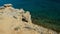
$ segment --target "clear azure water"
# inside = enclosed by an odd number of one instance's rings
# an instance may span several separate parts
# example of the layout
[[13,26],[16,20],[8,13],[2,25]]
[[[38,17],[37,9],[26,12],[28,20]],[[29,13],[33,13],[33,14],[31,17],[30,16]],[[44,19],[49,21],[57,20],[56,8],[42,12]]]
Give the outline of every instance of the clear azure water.
[[44,18],[44,16],[47,17],[55,19],[60,19],[60,0],[0,0],[0,6],[2,6],[4,4],[8,4],[9,3],[13,4],[13,7],[18,8],[22,8],[31,12],[32,15],[39,17],[43,16]]

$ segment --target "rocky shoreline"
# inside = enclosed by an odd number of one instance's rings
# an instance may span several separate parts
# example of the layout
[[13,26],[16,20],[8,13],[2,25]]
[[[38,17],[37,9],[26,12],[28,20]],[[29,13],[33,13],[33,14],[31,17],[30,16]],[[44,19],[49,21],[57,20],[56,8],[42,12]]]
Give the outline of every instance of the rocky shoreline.
[[57,32],[50,29],[44,28],[44,27],[33,24],[31,20],[31,16],[29,11],[25,11],[22,9],[16,9],[12,7],[12,4],[4,4],[4,6],[0,7],[0,24],[1,22],[0,27],[0,34],[60,34],[60,33],[57,33]]

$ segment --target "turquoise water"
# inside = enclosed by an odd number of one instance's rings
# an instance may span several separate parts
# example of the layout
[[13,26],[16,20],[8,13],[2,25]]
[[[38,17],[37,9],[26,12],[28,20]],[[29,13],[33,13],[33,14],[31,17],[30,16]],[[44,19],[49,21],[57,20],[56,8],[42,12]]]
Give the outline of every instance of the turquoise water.
[[[24,10],[27,10],[31,12],[32,18],[34,18],[35,21],[33,21],[37,23],[38,22],[38,24],[41,24],[45,26],[46,25],[49,28],[49,27],[52,28],[56,30],[56,29],[60,31],[60,0],[0,0],[0,6],[2,6],[3,4],[7,4],[10,3],[13,4],[13,6],[14,8],[19,8],[20,9],[20,8],[23,8]],[[49,21],[49,19],[53,19]],[[53,24],[52,26],[51,24]],[[50,22],[50,25],[49,25]],[[38,21],[36,22],[36,21]],[[35,19],[36,19],[36,20]],[[46,19],[47,19],[47,20]],[[55,26],[54,26],[55,25]]]
[[25,10],[29,10],[30,11],[32,15],[34,15],[38,17],[39,16],[43,16],[47,17],[47,16],[54,19],[60,19],[60,1],[58,0],[0,0],[0,6],[4,4],[9,3],[14,4],[12,5],[16,8],[24,8]]
[[37,17],[48,18],[46,17],[54,19],[59,19],[60,21],[60,0],[0,0],[0,6],[3,6],[1,5],[9,3],[13,4],[13,7],[18,8],[24,8],[22,9],[27,10],[31,12],[32,16]]

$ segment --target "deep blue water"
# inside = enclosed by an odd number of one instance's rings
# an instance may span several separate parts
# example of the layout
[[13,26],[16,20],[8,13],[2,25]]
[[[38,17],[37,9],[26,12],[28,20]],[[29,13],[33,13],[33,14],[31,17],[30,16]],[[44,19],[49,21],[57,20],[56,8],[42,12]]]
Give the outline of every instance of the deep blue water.
[[55,19],[60,19],[60,0],[0,0],[0,6],[2,6],[4,4],[8,4],[9,3],[13,4],[13,7],[18,8],[22,8],[31,12],[31,14],[37,17],[42,17],[40,16],[47,17]]

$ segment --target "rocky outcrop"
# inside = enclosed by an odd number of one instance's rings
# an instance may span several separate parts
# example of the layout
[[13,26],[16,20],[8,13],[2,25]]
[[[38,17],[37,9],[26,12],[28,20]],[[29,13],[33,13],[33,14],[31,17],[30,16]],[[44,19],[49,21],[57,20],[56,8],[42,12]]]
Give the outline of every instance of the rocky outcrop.
[[44,27],[33,24],[31,20],[31,16],[29,11],[25,11],[22,9],[17,9],[13,8],[11,4],[5,4],[4,6],[0,7],[0,34],[58,34],[58,33],[52,30],[45,28]]

